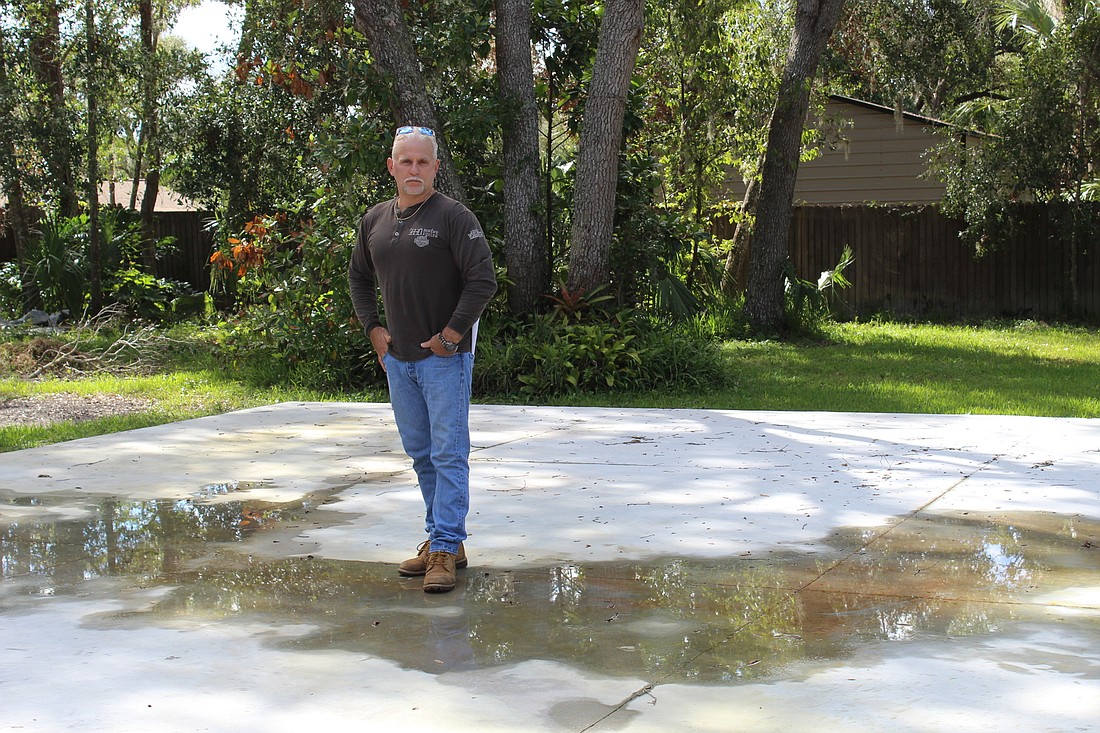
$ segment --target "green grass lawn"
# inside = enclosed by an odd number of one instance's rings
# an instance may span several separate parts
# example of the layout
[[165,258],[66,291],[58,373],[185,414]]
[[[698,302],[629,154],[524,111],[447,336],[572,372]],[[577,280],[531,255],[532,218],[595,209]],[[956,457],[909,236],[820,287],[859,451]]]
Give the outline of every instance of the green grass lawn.
[[1092,329],[1024,323],[977,327],[883,323],[829,325],[825,339],[814,342],[730,342],[724,345],[735,386],[693,393],[628,394],[561,400],[556,403],[635,407],[680,407],[726,409],[1030,415],[1073,417],[1100,417],[1100,332]]
[[802,409],[869,412],[958,413],[1090,417],[1100,417],[1100,333],[1081,329],[1038,327],[977,328],[890,324],[862,326],[844,324],[833,327],[831,344],[801,347],[777,345],[767,348],[745,343],[729,345],[735,372],[740,362],[746,365],[744,376],[729,403],[745,409]]
[[[830,325],[820,340],[795,342],[731,342],[724,344],[733,386],[680,392],[573,395],[548,401],[557,405],[636,407],[1025,415],[1100,418],[1100,330],[1023,322],[979,327],[883,323]],[[151,399],[156,406],[147,411],[124,416],[44,427],[0,427],[0,452],[285,401],[385,401],[383,392],[344,394],[320,393],[286,387],[254,387],[245,377],[220,368],[199,349],[156,374],[143,376],[95,376],[76,379],[48,378],[30,381],[14,377],[0,379],[0,399],[52,392],[107,393]],[[479,395],[476,401],[488,403],[522,403],[518,395]]]

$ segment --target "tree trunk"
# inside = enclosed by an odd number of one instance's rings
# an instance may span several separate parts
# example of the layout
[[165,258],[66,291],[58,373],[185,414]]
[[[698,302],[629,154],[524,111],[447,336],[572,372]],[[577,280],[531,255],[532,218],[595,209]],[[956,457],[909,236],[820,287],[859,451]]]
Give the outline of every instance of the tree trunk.
[[730,250],[727,257],[720,285],[721,291],[728,296],[736,296],[745,291],[756,214],[759,198],[760,187],[755,177],[748,182],[741,206],[741,218],[736,225]]
[[102,251],[99,221],[98,180],[98,98],[96,61],[98,55],[94,0],[85,0],[85,8],[87,55],[86,91],[87,97],[87,158],[89,225],[90,288],[91,292],[90,313],[97,314],[102,308],[103,303],[102,282]]
[[143,97],[141,136],[146,152],[147,168],[145,188],[141,208],[142,240],[142,259],[145,271],[153,276],[157,275],[156,240],[153,219],[159,190],[160,170],[159,133],[157,97],[157,54],[158,34],[153,21],[152,0],[139,0],[139,9],[142,49],[145,60],[142,79]]
[[761,190],[753,239],[746,296],[746,314],[751,325],[760,331],[773,333],[784,327],[784,267],[788,257],[788,239],[793,196],[800,156],[801,140],[809,105],[810,90],[819,61],[838,19],[844,0],[798,0],[794,27],[776,104],[771,120],[762,174]]
[[[135,153],[133,167],[132,184],[129,198],[128,209],[137,209],[137,195],[144,167],[143,162],[143,152],[145,148],[145,131],[143,127],[139,132]],[[114,195],[112,191],[112,203],[114,199]]]
[[615,201],[619,155],[623,133],[622,129],[630,83],[644,27],[644,0],[606,0],[595,60],[584,109],[576,175],[568,288],[572,291],[590,291],[609,282],[610,247],[614,228]]
[[538,111],[535,98],[531,38],[532,0],[497,0],[496,39],[497,73],[503,110],[504,214],[505,256],[509,280],[508,305],[513,315],[537,311],[541,297],[550,291],[550,274],[546,240],[539,216],[539,166]]
[[63,218],[77,215],[79,202],[73,168],[73,136],[65,96],[64,80],[62,71],[59,10],[57,0],[45,0],[41,4],[26,8],[31,35],[29,48],[32,69],[45,97],[45,131],[44,151],[50,175],[57,188],[58,211]]
[[451,158],[447,141],[444,135],[429,94],[419,70],[419,60],[398,0],[353,0],[356,28],[364,34],[372,56],[384,75],[390,78],[394,89],[393,116],[396,125],[423,125],[439,132],[437,139],[441,164],[435,184],[440,191],[460,201],[465,201],[464,188]]
[[[25,270],[27,257],[27,242],[29,227],[16,141],[21,136],[17,130],[16,114],[0,116],[0,169],[3,173],[3,192],[7,200],[5,214],[15,247],[16,261],[20,269],[21,288],[23,293],[22,313],[37,304],[32,279]],[[13,63],[8,54],[4,29],[0,27],[0,99],[6,104],[15,98],[17,93],[8,74],[8,69]],[[9,108],[14,110],[14,103]]]

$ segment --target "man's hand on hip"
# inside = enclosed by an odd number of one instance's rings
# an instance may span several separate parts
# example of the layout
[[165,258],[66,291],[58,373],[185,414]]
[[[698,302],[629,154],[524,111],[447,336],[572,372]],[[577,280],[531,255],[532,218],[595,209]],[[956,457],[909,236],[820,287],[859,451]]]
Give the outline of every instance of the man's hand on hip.
[[376,352],[379,363],[385,372],[385,367],[383,358],[388,351],[392,340],[390,333],[385,327],[377,326],[370,331],[369,336],[372,346]]

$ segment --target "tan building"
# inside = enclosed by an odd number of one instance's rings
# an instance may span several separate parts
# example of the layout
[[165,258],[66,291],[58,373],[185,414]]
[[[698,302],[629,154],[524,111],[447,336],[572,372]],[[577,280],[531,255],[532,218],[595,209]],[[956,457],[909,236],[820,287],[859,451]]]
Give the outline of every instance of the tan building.
[[[834,205],[875,203],[920,204],[939,203],[945,186],[928,174],[928,150],[943,140],[935,131],[958,129],[947,123],[912,113],[899,112],[887,107],[842,96],[831,96],[825,108],[823,129],[828,130],[824,147],[815,159],[800,164],[794,197],[796,204]],[[745,187],[744,181],[736,180],[729,183],[727,196],[735,201],[743,198]],[[957,130],[957,134],[966,136],[968,143],[977,142],[977,135]]]

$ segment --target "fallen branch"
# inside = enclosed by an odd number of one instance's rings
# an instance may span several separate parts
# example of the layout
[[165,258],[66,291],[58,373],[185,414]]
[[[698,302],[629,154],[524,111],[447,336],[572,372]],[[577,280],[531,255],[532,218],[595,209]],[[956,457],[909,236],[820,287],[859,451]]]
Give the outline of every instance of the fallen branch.
[[[134,324],[123,321],[127,316],[125,309],[118,305],[113,305],[74,328],[72,340],[61,344],[43,354],[44,362],[40,364],[27,376],[32,379],[52,371],[61,370],[82,375],[107,372],[116,373],[138,373],[154,365],[150,355],[158,354],[165,345],[174,341],[163,334],[153,325],[145,325],[135,328]],[[96,348],[91,345],[102,341],[105,332],[118,327],[122,323],[119,334],[105,346]]]

